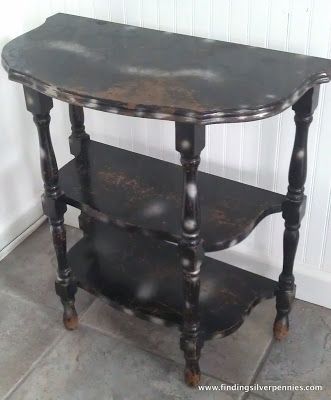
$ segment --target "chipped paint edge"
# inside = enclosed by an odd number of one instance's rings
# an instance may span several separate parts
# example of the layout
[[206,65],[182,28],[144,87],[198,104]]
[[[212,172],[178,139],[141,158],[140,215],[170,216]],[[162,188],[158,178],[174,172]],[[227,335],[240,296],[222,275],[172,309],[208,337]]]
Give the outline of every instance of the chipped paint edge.
[[123,103],[112,100],[107,101],[97,98],[79,95],[56,87],[48,84],[30,76],[11,69],[2,54],[2,64],[8,75],[8,79],[29,87],[47,96],[72,104],[105,112],[135,117],[162,120],[167,120],[191,123],[202,125],[225,123],[236,123],[253,121],[265,119],[278,114],[290,107],[307,91],[316,85],[330,82],[330,77],[326,72],[322,72],[312,75],[306,80],[290,95],[281,101],[271,103],[267,106],[256,109],[237,109],[218,111],[205,113],[197,112],[181,109],[176,109],[170,112],[161,107],[147,106],[138,106],[134,108],[129,108]]
[[[180,235],[177,235],[166,231],[149,229],[145,227],[133,224],[117,218],[113,218],[101,211],[93,208],[85,204],[81,205],[75,201],[73,201],[65,196],[65,203],[79,209],[89,217],[101,223],[115,226],[128,232],[138,232],[144,236],[164,240],[177,245],[181,239]],[[204,250],[207,253],[228,249],[238,244],[248,237],[250,234],[261,221],[269,215],[282,212],[282,203],[279,203],[264,210],[257,216],[253,223],[249,225],[239,234],[235,237],[224,241],[204,241],[202,242]],[[285,201],[285,196],[283,202]]]

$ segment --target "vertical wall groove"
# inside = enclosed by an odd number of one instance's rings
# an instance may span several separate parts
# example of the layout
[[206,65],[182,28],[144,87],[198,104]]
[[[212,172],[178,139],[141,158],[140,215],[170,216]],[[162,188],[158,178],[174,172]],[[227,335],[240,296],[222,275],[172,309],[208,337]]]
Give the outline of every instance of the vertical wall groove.
[[192,13],[191,14],[191,35],[193,36],[195,33],[195,27],[194,29],[195,23],[195,0],[191,0]]
[[[269,48],[270,23],[271,13],[271,0],[268,0],[267,9],[266,27],[265,30],[264,47]],[[267,244],[267,253],[270,257],[271,251],[273,234],[274,230],[274,214],[270,219],[270,223],[268,232],[268,236],[266,244]],[[277,138],[278,140],[278,136],[279,122],[280,116],[277,116]],[[278,145],[276,141],[275,158],[276,160],[277,154],[277,147]],[[274,181],[274,176],[273,179],[273,187],[275,186]]]
[[309,20],[308,29],[307,40],[306,45],[305,54],[309,54],[310,52],[311,35],[312,23],[313,14],[314,6],[314,0],[311,0],[310,3],[310,11]]
[[[331,180],[330,178],[328,193],[327,208],[324,226],[323,229],[323,233],[322,246],[319,263],[318,264],[320,270],[323,269],[323,265],[325,260],[326,244],[328,228],[330,223],[329,219],[331,218],[330,212],[331,200],[330,195],[331,197]],[[319,137],[318,148],[320,144],[321,134],[321,129],[322,121],[324,116],[325,108],[325,99],[326,89],[324,86],[323,91],[323,100],[321,100],[322,107],[320,115],[319,128]],[[331,28],[329,31],[329,35],[328,48],[327,57],[330,58],[331,54]],[[316,175],[316,164],[314,167],[314,179]],[[313,185],[313,195],[314,193],[316,185]],[[307,231],[307,238],[308,234],[309,225]],[[316,159],[318,157],[315,157],[315,161]]]
[[122,0],[122,5],[123,19],[123,23],[125,24],[129,23],[127,21],[126,6],[125,0]]
[[326,88],[322,87],[320,97],[320,104],[321,108],[320,112],[318,116],[317,127],[317,135],[316,144],[314,150],[314,160],[312,168],[312,174],[310,186],[311,188],[310,195],[307,202],[307,209],[305,218],[306,220],[306,229],[304,234],[304,238],[303,243],[304,241],[303,254],[303,260],[305,263],[306,259],[308,246],[308,238],[311,219],[312,203],[314,197],[315,187],[316,172],[318,160],[317,154],[320,147],[321,134],[322,120],[324,112],[324,108],[323,106],[325,98],[325,89]]
[[112,18],[111,13],[111,0],[109,0],[108,3],[108,19],[110,22]]
[[[320,110],[319,111],[317,119],[316,138],[315,145],[313,151],[313,155],[312,172],[309,187],[311,188],[307,203],[307,209],[305,218],[306,220],[306,225],[304,233],[303,242],[303,262],[306,262],[307,256],[308,246],[309,230],[311,221],[312,203],[314,197],[315,185],[316,174],[318,159],[317,155],[320,147],[321,136],[322,122],[324,113],[325,95],[325,86],[322,86],[320,94],[319,105]],[[329,39],[329,43],[328,47],[330,48],[331,40],[331,33]],[[307,45],[307,52],[309,48]],[[328,58],[330,55],[328,53]]]
[[320,270],[322,270],[325,259],[326,248],[327,234],[330,225],[331,211],[331,184],[329,187],[328,195],[327,208],[325,221],[325,225],[323,231],[322,249],[318,266]]

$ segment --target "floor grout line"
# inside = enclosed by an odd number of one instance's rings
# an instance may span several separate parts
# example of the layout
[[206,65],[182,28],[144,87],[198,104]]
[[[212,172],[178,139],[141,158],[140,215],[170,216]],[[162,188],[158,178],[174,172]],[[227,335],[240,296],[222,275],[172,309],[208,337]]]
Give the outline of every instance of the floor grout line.
[[[152,350],[144,348],[143,346],[138,345],[133,341],[127,338],[121,337],[103,329],[90,324],[85,322],[81,322],[81,324],[90,329],[106,336],[116,339],[132,346],[147,353],[160,358],[174,363],[179,366],[184,367],[184,358],[182,364],[178,361],[167,357],[159,353],[153,352]],[[236,382],[229,381],[211,374],[202,371],[202,374],[207,377],[215,379],[219,381],[228,385],[234,385]],[[179,347],[179,340],[178,342],[178,349]]]
[[[36,306],[41,306],[45,308],[56,312],[61,313],[63,312],[63,308],[55,306],[36,301],[33,300],[26,297],[25,296],[14,291],[11,288],[7,287],[2,287],[4,288],[0,288],[0,293],[11,296],[17,300]],[[96,300],[96,298],[94,298],[90,305],[88,305],[86,309],[85,309],[79,313],[79,316],[83,316],[85,313]],[[54,291],[54,295],[56,295],[55,292],[55,288]],[[59,300],[59,304],[61,304],[60,299]],[[54,276],[54,280],[55,282],[55,278]]]
[[27,298],[23,295],[17,293],[11,289],[6,287],[0,289],[0,293],[2,293],[8,296],[12,297],[17,300],[34,306],[40,306],[46,309],[49,309],[53,311],[60,311],[60,309],[40,302],[37,302],[28,298]]
[[2,400],[7,400],[26,380],[36,368],[41,361],[50,353],[65,336],[65,335],[69,333],[65,331],[60,333],[59,334],[54,340],[36,359],[22,376],[3,397]]
[[[129,339],[122,337],[119,336],[95,326],[87,323],[82,322],[81,324],[90,329],[94,331],[104,335],[123,342],[132,346],[147,353],[165,360],[170,361],[176,364],[184,367],[184,363],[182,364],[174,359],[165,357],[165,356],[158,353],[156,353],[149,349],[147,349],[142,346],[137,345],[135,342]],[[204,375],[212,378],[216,379],[225,383],[231,383],[221,380],[220,378],[204,373]]]
[[[253,385],[254,384],[256,379],[264,366],[267,359],[271,352],[271,350],[275,342],[274,338],[272,338],[262,357],[262,358],[256,369],[254,374],[253,374],[252,378],[249,383],[249,385]],[[248,393],[244,393],[243,397],[239,400],[246,400],[251,393],[256,394],[255,392],[246,392]]]
[[[66,329],[57,335],[53,341],[32,363],[25,372],[12,387],[4,396],[1,400],[6,400],[20,387],[36,368],[41,361],[49,354],[66,335],[71,334]],[[46,308],[52,309],[54,311],[59,311],[59,310],[49,306],[43,304],[37,303],[33,301],[20,296],[15,293],[12,293],[2,289],[1,288],[0,292],[10,296],[14,298],[19,301],[25,302],[37,306],[42,306]],[[96,300],[95,298],[90,305],[82,312],[79,315],[79,317],[83,317]],[[62,323],[59,319],[59,324]]]
[[[111,338],[123,343],[127,344],[135,348],[153,356],[171,363],[175,364],[176,366],[184,368],[185,364],[182,364],[178,361],[171,358],[168,358],[163,355],[156,353],[151,350],[147,349],[135,344],[136,343],[127,339],[122,337],[116,336],[104,330],[89,324],[85,323],[81,323],[84,327],[90,330]],[[206,377],[214,379],[221,383],[229,385],[234,385],[234,383],[215,376],[201,371],[202,375]],[[201,382],[201,386],[205,383]]]
[[83,319],[85,315],[93,305],[93,304],[97,302],[97,298],[93,298],[93,299],[90,305],[86,307],[86,309],[79,313],[78,316],[79,320],[79,324],[85,325],[83,324],[85,323],[81,322],[81,319]]

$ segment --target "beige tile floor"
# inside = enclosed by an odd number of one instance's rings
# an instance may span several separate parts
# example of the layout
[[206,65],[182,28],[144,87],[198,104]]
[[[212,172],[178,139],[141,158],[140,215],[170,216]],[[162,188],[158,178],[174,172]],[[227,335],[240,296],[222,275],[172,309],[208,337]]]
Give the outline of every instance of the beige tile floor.
[[[48,227],[44,224],[0,263],[0,398],[7,399],[55,400],[78,399],[116,400],[157,399],[218,399],[223,400],[244,399],[325,400],[331,398],[331,311],[300,301],[296,302],[292,313],[291,333],[288,339],[281,343],[275,343],[272,339],[272,324],[274,316],[274,301],[268,301],[258,306],[236,333],[224,339],[216,339],[205,344],[201,360],[203,376],[202,383],[218,385],[222,383],[250,385],[256,382],[262,385],[298,384],[296,385],[321,384],[325,389],[321,392],[260,392],[250,394],[242,392],[204,392],[187,388],[182,382],[183,357],[178,347],[178,333],[176,329],[161,327],[120,313],[80,290],[76,302],[80,317],[80,328],[74,332],[65,332],[61,322],[61,305],[54,291],[55,260]],[[78,230],[68,227],[69,244],[74,242],[81,236]]]

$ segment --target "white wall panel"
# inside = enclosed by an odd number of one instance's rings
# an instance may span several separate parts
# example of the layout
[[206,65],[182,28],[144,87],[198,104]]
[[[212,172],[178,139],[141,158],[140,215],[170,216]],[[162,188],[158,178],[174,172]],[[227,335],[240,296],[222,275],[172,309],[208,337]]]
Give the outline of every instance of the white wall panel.
[[[42,23],[47,16],[59,11],[123,23],[205,37],[331,58],[331,0],[82,0],[31,0],[25,3],[14,0],[2,7],[0,18],[0,41],[2,45],[15,36]],[[25,111],[22,92],[18,86],[7,81],[5,73],[0,71],[0,100],[3,105],[0,121],[0,184],[3,189],[0,195],[0,248],[7,244],[36,220],[41,213],[39,197],[42,190],[39,174],[38,145],[31,117]],[[289,109],[281,115],[264,121],[239,124],[220,125],[208,127],[206,148],[202,156],[201,169],[219,175],[280,192],[286,191],[288,167],[294,136],[293,112]],[[321,304],[331,304],[326,298],[325,282],[331,279],[331,138],[329,126],[331,111],[331,85],[322,88],[319,107],[311,127],[309,142],[309,161],[306,191],[308,196],[307,213],[302,226],[296,266],[301,287],[309,289],[308,282],[314,282],[310,294],[299,288],[299,296]],[[178,163],[178,156],[174,149],[174,123],[167,121],[154,121],[100,113],[86,109],[86,124],[88,132],[97,140],[130,150]],[[236,254],[258,262],[245,266],[268,275],[278,275],[281,266],[283,222],[279,214],[264,221],[247,240],[228,252],[215,254],[215,256],[236,258]],[[52,127],[54,144],[60,166],[70,158],[67,140],[70,128],[67,116],[67,107],[56,100],[52,116]]]

